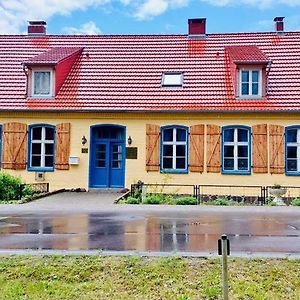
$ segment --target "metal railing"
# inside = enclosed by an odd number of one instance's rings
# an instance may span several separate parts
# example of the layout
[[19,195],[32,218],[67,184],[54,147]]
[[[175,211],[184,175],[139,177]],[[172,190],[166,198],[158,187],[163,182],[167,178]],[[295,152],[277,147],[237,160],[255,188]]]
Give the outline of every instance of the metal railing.
[[225,199],[234,201],[240,203],[249,204],[253,204],[262,205],[266,203],[266,199],[267,193],[265,186],[253,186],[231,185],[197,185],[198,189],[199,189],[198,193],[199,197],[198,199],[200,203],[210,202],[219,199]]
[[[156,183],[154,184],[144,183],[140,181],[131,185],[131,196],[143,197],[147,194],[170,194],[176,196],[193,196],[198,200],[198,204],[213,201],[217,199],[225,199],[234,201],[243,204],[264,205],[270,203],[271,197],[270,190],[273,186],[248,185],[250,186],[242,185],[213,185],[206,184],[202,185],[182,184],[166,184],[164,183],[160,184]],[[285,203],[289,205],[294,198],[300,198],[300,186],[283,186],[282,188],[286,189],[286,193],[282,198]]]
[[[45,193],[49,192],[49,183],[33,183],[29,184],[21,184],[19,188],[19,199],[22,199],[23,196],[27,195],[27,194],[32,192],[34,194],[38,194]],[[27,187],[29,191],[26,191],[26,189]]]

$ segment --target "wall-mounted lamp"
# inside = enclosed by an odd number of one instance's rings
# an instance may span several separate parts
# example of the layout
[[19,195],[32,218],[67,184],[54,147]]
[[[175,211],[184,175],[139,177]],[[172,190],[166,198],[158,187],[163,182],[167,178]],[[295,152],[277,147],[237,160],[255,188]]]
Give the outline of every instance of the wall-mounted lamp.
[[83,134],[81,141],[82,145],[84,146],[87,142],[87,140],[85,136]]
[[132,139],[130,135],[127,140],[129,146],[130,145],[132,144]]

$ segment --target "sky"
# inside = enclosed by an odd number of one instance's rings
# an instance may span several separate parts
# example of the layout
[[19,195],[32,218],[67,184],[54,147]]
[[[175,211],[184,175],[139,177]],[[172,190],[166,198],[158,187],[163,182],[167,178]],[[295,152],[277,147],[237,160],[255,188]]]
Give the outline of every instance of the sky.
[[183,34],[187,33],[187,19],[192,18],[207,18],[207,33],[242,32],[274,31],[274,16],[285,16],[285,31],[291,31],[300,30],[300,0],[0,0],[0,34],[26,34],[28,20],[43,20],[47,22],[47,34]]

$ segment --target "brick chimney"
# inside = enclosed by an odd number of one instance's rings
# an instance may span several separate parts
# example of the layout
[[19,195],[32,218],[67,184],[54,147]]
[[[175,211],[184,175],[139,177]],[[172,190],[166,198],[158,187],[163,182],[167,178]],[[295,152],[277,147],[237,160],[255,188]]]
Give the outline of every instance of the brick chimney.
[[29,21],[28,30],[28,35],[46,35],[46,27],[47,23],[44,21]]
[[275,25],[275,29],[277,33],[283,33],[284,31],[284,20],[283,22],[284,17],[275,17],[274,19]]
[[188,34],[191,36],[205,36],[206,34],[206,18],[199,18],[195,19],[189,19],[188,22]]

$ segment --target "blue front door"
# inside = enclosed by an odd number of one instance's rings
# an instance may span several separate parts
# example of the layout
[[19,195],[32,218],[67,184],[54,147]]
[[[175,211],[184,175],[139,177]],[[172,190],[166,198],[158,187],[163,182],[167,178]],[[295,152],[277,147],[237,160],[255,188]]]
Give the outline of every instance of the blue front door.
[[103,125],[103,126],[92,127],[91,151],[90,162],[90,188],[120,188],[124,187],[125,165],[125,131],[124,127]]

